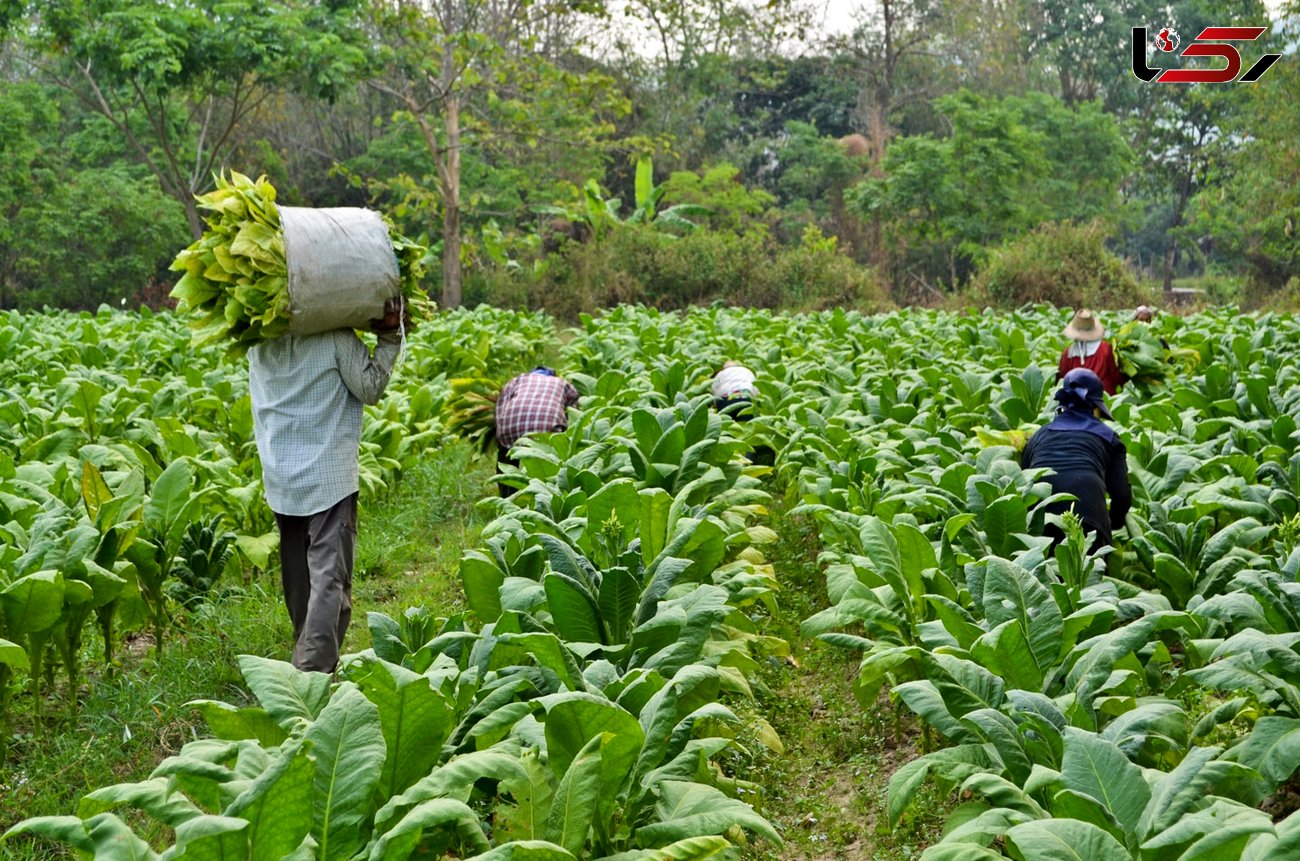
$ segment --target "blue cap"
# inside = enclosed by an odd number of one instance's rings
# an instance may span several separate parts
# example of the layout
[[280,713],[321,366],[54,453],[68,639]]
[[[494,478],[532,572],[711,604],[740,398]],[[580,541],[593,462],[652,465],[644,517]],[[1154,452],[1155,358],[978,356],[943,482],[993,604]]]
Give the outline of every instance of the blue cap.
[[1055,399],[1066,409],[1075,408],[1096,409],[1107,419],[1114,420],[1104,401],[1104,389],[1100,378],[1091,370],[1084,368],[1076,368],[1066,373],[1061,382],[1061,388],[1056,392]]

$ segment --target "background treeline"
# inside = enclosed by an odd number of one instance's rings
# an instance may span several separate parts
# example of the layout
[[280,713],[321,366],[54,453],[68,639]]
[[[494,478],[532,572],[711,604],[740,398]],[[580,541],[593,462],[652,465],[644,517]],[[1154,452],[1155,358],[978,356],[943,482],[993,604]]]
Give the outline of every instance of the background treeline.
[[[269,176],[290,205],[375,205],[430,246],[431,289],[449,305],[482,301],[546,307],[562,316],[623,300],[670,306],[715,301],[794,307],[904,303],[1132,303],[1177,286],[1202,289],[1205,300],[1286,305],[1300,301],[1300,65],[1300,2],[1152,2],[1148,0],[877,0],[857,5],[846,27],[845,4],[788,0],[42,0],[0,4],[0,308],[164,302],[172,279],[166,265],[203,227],[193,200],[222,168]],[[1130,27],[1175,27],[1186,46],[1206,25],[1271,25],[1264,39],[1241,46],[1245,69],[1265,51],[1285,55],[1257,84],[1145,85],[1131,73]],[[1150,65],[1178,65],[1177,56],[1148,50]]]

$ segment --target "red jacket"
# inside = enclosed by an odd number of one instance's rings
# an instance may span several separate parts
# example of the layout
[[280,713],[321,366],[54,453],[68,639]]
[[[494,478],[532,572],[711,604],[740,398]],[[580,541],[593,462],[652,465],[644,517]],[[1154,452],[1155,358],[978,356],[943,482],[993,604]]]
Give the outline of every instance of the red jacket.
[[1091,370],[1100,378],[1105,394],[1114,395],[1118,387],[1127,381],[1127,377],[1120,371],[1112,348],[1109,342],[1103,340],[1096,351],[1085,359],[1070,355],[1070,346],[1063,350],[1058,367],[1058,381],[1070,370],[1081,367]]

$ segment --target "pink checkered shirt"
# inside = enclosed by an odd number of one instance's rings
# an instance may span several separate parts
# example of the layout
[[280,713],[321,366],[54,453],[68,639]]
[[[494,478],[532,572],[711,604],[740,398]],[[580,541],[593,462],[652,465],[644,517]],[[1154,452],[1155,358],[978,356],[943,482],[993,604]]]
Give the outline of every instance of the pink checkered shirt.
[[507,383],[498,398],[495,418],[498,444],[507,451],[521,437],[529,433],[559,431],[567,427],[566,408],[577,404],[579,396],[577,390],[562,378],[531,373],[518,376]]

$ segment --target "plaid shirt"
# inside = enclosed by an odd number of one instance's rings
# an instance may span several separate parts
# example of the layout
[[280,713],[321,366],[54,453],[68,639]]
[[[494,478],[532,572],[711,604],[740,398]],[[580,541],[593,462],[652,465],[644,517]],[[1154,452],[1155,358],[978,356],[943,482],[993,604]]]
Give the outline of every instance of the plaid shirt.
[[495,420],[498,445],[507,451],[523,436],[530,433],[565,430],[568,424],[566,408],[577,404],[579,396],[573,385],[558,377],[530,373],[516,377],[506,384],[497,401]]
[[257,447],[261,459],[266,500],[274,513],[293,516],[306,516],[322,512],[358,490],[358,457],[364,405],[377,403],[386,387],[400,346],[396,335],[381,335],[373,357],[364,343],[352,331],[335,331],[305,336],[287,335],[254,345],[248,353],[250,391]]

